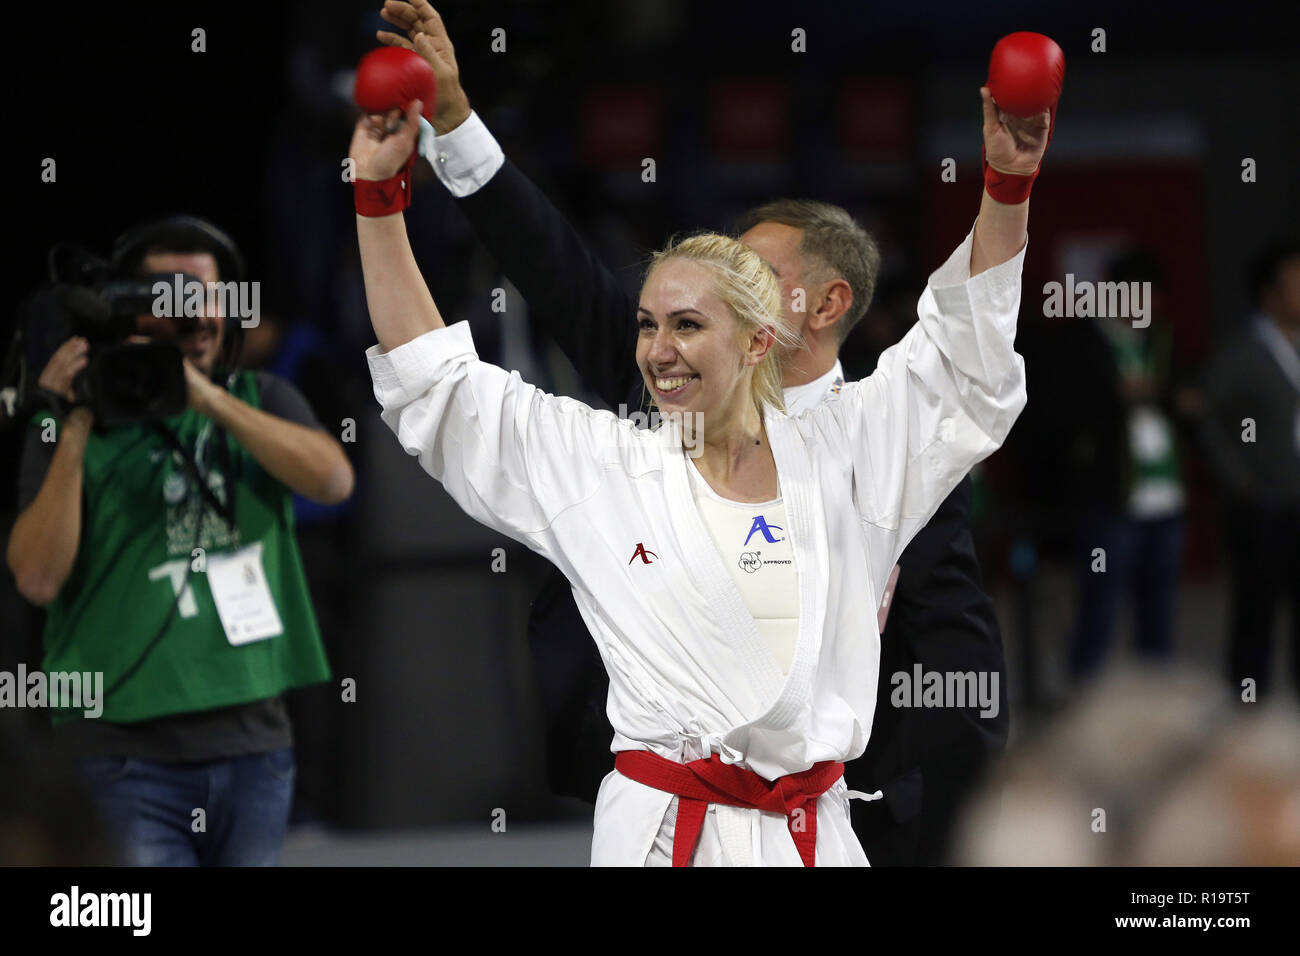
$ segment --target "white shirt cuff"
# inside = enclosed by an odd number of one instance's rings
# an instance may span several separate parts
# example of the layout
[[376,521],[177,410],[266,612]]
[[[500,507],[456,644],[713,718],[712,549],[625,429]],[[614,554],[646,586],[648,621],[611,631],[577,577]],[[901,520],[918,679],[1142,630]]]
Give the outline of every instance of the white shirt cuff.
[[474,193],[489,181],[504,164],[504,153],[477,113],[471,112],[470,116],[457,128],[443,135],[436,135],[427,120],[421,119],[421,134],[419,140],[419,152],[431,165],[437,177],[455,198],[463,198]]

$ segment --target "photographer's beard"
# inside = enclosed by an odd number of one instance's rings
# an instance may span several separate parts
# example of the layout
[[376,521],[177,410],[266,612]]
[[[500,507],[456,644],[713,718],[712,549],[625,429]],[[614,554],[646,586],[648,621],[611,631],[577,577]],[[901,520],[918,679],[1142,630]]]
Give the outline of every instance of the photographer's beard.
[[[189,362],[210,377],[221,353],[224,331],[224,323],[218,303],[210,299],[201,316],[185,319],[178,325],[176,319],[160,318],[150,315],[138,317],[137,326],[140,333],[160,341],[174,341]],[[208,252],[179,253],[152,251],[142,260],[142,268],[147,274],[183,274],[201,281],[210,291],[220,279],[216,258]]]
[[193,330],[178,337],[176,341],[183,354],[189,361],[206,374],[211,376],[221,350],[224,325],[223,318],[204,316],[198,320],[198,326]]
[[205,315],[188,320],[188,327],[177,329],[174,319],[142,315],[137,318],[137,328],[140,334],[155,341],[172,341],[179,348],[184,358],[205,374],[211,377],[222,348],[224,332],[224,319],[216,315]]

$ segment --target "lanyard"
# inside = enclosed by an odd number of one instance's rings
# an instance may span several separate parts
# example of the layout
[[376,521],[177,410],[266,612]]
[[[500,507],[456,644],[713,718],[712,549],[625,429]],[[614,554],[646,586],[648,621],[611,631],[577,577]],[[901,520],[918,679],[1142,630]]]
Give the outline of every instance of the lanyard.
[[217,466],[224,480],[226,502],[222,502],[211,489],[200,467],[197,458],[202,456],[209,437],[213,430],[213,423],[208,419],[196,440],[195,453],[191,454],[173,431],[161,422],[155,422],[154,427],[171,449],[181,457],[184,468],[205,502],[220,516],[233,532],[235,525],[235,514],[234,509],[235,491],[226,435],[224,430],[216,429],[215,434],[218,459]]

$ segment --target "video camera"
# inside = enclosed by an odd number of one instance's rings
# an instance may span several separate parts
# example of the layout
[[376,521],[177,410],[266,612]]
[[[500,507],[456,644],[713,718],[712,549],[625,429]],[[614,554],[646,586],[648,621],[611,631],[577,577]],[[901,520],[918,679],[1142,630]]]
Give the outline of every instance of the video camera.
[[[118,237],[110,259],[99,257],[77,243],[57,243],[47,257],[51,282],[21,304],[9,365],[16,365],[18,405],[25,409],[68,405],[65,399],[38,388],[38,378],[52,355],[69,337],[80,336],[89,341],[88,366],[73,380],[74,404],[91,408],[97,425],[108,428],[131,423],[159,421],[183,412],[187,405],[187,388],[182,353],[174,341],[129,342],[128,338],[142,333],[137,324],[138,316],[155,314],[156,283],[201,283],[197,276],[142,273],[140,264],[151,248],[183,253],[208,251],[216,259],[222,281],[239,281],[243,272],[242,256],[230,237],[213,225],[195,217],[174,216],[147,224]],[[227,317],[221,351],[214,376],[235,370],[242,341],[242,324]],[[194,330],[201,320],[183,313],[171,316],[172,341]]]

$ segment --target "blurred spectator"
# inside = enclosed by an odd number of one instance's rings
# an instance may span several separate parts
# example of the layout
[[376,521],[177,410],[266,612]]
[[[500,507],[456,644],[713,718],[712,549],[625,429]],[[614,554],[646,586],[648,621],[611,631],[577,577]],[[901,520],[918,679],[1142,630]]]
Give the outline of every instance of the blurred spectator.
[[1156,258],[1143,250],[1113,259],[1104,279],[1140,289],[1149,309],[1147,327],[1138,328],[1126,318],[1100,317],[1074,322],[1065,332],[1079,387],[1065,414],[1068,431],[1066,482],[1076,515],[1079,610],[1071,642],[1069,668],[1075,678],[1086,678],[1102,666],[1112,643],[1119,607],[1128,590],[1134,601],[1137,646],[1143,657],[1167,659],[1172,647],[1173,618],[1185,536],[1184,497],[1180,453],[1175,433],[1172,326],[1167,316],[1163,272]]
[[[27,415],[22,407],[18,389],[20,356],[23,341],[18,337],[18,319],[24,312],[21,308],[0,318],[0,352],[4,353],[0,363],[0,545],[7,554],[11,529],[18,512],[18,471],[27,431]],[[0,665],[0,672],[15,673],[20,663],[33,670],[39,666],[42,656],[40,632],[43,626],[43,613],[21,597],[12,575],[0,570]],[[11,716],[16,720],[38,725],[41,719],[38,711],[19,710]]]
[[1232,568],[1231,619],[1227,671],[1235,685],[1252,678],[1261,696],[1272,683],[1270,669],[1277,604],[1286,596],[1291,602],[1293,682],[1300,690],[1300,240],[1291,240],[1266,247],[1251,265],[1249,280],[1254,313],[1246,333],[1216,356],[1207,374],[1206,397],[1209,409],[1204,426],[1205,445],[1219,484],[1224,526]]
[[1209,677],[1180,672],[1130,671],[1110,674],[1038,738],[1010,753],[1001,773],[969,808],[960,830],[956,862],[967,865],[1300,865],[1300,730],[1300,717],[1291,711],[1263,711],[1234,719],[1227,707],[1230,698]]

